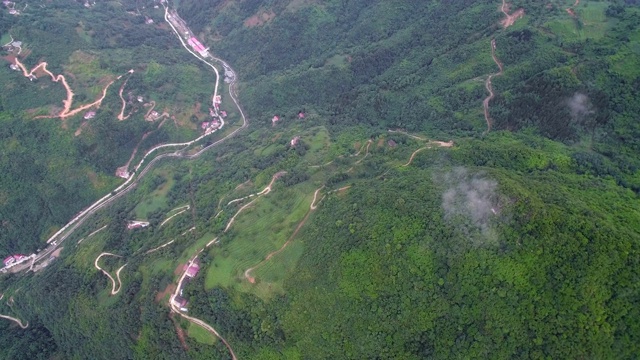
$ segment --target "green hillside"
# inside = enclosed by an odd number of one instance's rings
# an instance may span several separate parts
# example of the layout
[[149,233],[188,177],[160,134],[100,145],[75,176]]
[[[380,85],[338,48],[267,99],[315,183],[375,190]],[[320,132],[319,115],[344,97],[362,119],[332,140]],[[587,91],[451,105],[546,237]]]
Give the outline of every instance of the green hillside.
[[[194,159],[159,160],[131,191],[91,217],[65,240],[60,256],[33,272],[0,275],[0,313],[30,323],[24,330],[18,323],[0,319],[0,357],[33,359],[232,359],[337,359],[564,358],[634,359],[640,351],[640,156],[640,72],[640,7],[633,1],[445,1],[183,0],[170,3],[212,54],[231,64],[239,79],[238,98],[250,126]],[[72,78],[81,103],[92,101],[105,81],[134,68],[126,87],[174,113],[176,118],[140,142],[142,135],[159,125],[144,121],[144,107],[125,120],[119,122],[121,78],[107,94],[95,120],[74,136],[83,119],[32,119],[59,104],[66,94],[52,82],[38,79],[36,90],[20,72],[0,70],[1,137],[3,178],[0,193],[3,219],[0,248],[7,253],[32,251],[76,213],[119,184],[112,172],[125,163],[139,142],[141,153],[159,143],[194,139],[211,95],[213,73],[185,50],[163,20],[163,5],[152,1],[109,2],[85,7],[82,2],[65,1],[40,7],[32,1],[21,16],[0,15],[2,41],[9,34],[31,44],[25,60],[32,67],[45,58],[52,70]],[[197,276],[180,283],[192,260],[200,264]],[[169,304],[177,293],[187,300],[185,312]],[[149,228],[127,229],[131,219],[149,220]],[[222,108],[235,108],[224,87]],[[48,20],[32,20],[46,10]],[[240,126],[232,122],[225,135]]]

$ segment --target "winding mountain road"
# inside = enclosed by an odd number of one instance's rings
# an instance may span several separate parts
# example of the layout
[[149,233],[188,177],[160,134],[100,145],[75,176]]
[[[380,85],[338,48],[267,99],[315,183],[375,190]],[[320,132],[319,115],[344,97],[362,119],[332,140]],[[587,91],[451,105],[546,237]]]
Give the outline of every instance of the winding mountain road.
[[94,261],[94,265],[98,270],[103,272],[111,281],[112,285],[111,295],[115,295],[119,292],[122,287],[122,284],[120,278],[120,272],[126,265],[126,264],[119,268],[116,273],[116,276],[118,280],[118,285],[116,288],[116,282],[112,276],[105,270],[98,265],[100,258],[104,256],[108,256],[121,257],[121,256],[106,252],[102,252]]
[[503,73],[503,65],[495,55],[496,45],[495,39],[491,39],[491,53],[493,60],[499,68],[498,72],[488,76],[485,82],[485,87],[489,94],[483,101],[484,114],[487,125],[487,129],[485,133],[491,132],[492,124],[492,120],[489,113],[489,108],[490,102],[495,96],[492,86],[492,79],[497,76],[501,76]]
[[[158,145],[149,150],[135,167],[134,171],[125,182],[80,212],[47,240],[47,244],[52,244],[36,257],[35,262],[46,259],[48,255],[88,219],[91,215],[109,205],[136,187],[139,182],[160,160],[172,158],[192,160],[198,158],[207,150],[218,145],[234,136],[250,125],[237,98],[237,77],[235,72],[228,63],[218,58],[209,56],[215,61],[220,63],[227,70],[235,74],[229,84],[229,95],[236,107],[242,119],[242,125],[230,133],[193,154],[189,155],[183,154],[187,148],[217,131],[202,135],[191,141],[182,143],[171,143]],[[182,39],[173,26],[167,20],[183,45],[191,54],[215,70],[216,76],[216,86],[214,90],[214,97],[218,94],[219,78],[218,72],[214,65],[189,50]],[[61,81],[67,90],[67,100],[64,100],[65,109],[70,109],[73,93],[66,82],[64,76],[60,75],[56,76],[47,71],[54,81]],[[171,147],[182,148],[174,152],[166,153],[155,156],[143,167],[148,157],[158,150]],[[17,266],[11,269],[13,273],[27,270],[30,266]],[[46,70],[46,63],[42,63],[38,66]],[[71,116],[70,112],[63,111],[64,116]],[[22,70],[28,75],[26,68],[22,65]],[[165,6],[165,20],[168,10]],[[221,126],[218,130],[224,128],[224,120]]]
[[24,329],[28,328],[29,324],[27,322],[26,325],[23,324],[20,319],[6,315],[4,315],[0,314],[0,318],[4,318],[15,322],[23,329]]

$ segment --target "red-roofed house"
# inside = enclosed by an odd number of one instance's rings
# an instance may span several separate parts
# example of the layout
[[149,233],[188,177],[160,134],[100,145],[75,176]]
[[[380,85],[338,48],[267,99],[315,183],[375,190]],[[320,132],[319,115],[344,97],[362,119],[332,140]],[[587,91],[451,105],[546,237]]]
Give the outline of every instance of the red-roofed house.
[[206,48],[201,44],[197,38],[193,37],[192,36],[189,40],[188,38],[188,44],[197,52],[202,56],[207,56],[208,52]]
[[184,298],[180,296],[177,295],[173,297],[172,300],[173,305],[179,308],[183,311],[187,311],[186,306],[188,302],[187,299]]
[[13,256],[9,256],[3,260],[3,263],[5,267],[10,265],[14,263],[16,261],[14,257]]
[[300,113],[299,111],[298,118],[300,119],[304,119],[305,117],[305,113],[301,111]]
[[208,128],[210,124],[209,122],[204,122],[201,124],[201,128],[204,129]]
[[186,270],[186,276],[190,277],[192,278],[196,276],[199,271],[200,268],[198,264],[194,263],[192,263]]
[[274,116],[272,119],[272,125],[274,125],[281,119],[277,116]]

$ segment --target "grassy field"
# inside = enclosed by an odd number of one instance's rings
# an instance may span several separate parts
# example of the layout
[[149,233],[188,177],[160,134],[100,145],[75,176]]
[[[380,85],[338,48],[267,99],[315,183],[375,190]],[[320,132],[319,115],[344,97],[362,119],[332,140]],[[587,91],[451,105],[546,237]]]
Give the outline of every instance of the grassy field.
[[211,345],[215,344],[219,340],[215,336],[203,328],[199,326],[189,322],[189,326],[187,332],[188,336],[200,343]]
[[552,32],[560,37],[565,41],[574,41],[588,39],[599,39],[603,37],[610,24],[605,15],[605,10],[610,3],[606,2],[582,1],[574,10],[577,17],[573,18],[569,14],[565,12],[555,20],[548,22],[546,25]]
[[165,182],[157,188],[141,201],[136,207],[134,211],[137,219],[146,219],[149,213],[156,210],[167,206],[167,194],[173,185],[175,181],[169,173],[165,172],[158,172],[165,180]]
[[[273,291],[281,289],[279,282],[282,278],[283,269],[277,269],[278,273],[271,274],[269,270],[275,271],[276,267],[268,267],[260,274],[265,276],[265,281],[272,281],[273,285],[269,287],[260,287],[256,288],[244,280],[244,271],[249,268],[259,263],[271,252],[278,250],[291,235],[297,225],[304,217],[308,210],[314,189],[312,184],[305,183],[288,189],[275,188],[271,193],[260,198],[249,208],[245,209],[236,219],[228,234],[221,238],[221,246],[213,248],[210,252],[213,258],[206,275],[206,287],[223,286],[237,287],[245,291],[255,291],[261,297],[268,298]],[[294,264],[302,251],[289,253],[288,262]],[[237,206],[238,210],[243,204]],[[290,267],[285,265],[285,269]]]

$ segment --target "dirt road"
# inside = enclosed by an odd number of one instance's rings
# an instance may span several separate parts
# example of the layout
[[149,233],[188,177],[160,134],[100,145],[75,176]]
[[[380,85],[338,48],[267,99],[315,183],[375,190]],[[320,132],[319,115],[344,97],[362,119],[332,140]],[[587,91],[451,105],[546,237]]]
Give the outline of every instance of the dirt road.
[[[313,199],[308,211],[302,221],[298,225],[292,234],[283,245],[279,249],[268,254],[265,259],[253,267],[248,269],[244,272],[244,276],[251,284],[255,283],[255,278],[251,274],[254,270],[262,266],[274,256],[278,254],[284,250],[293,240],[304,225],[308,219],[310,215],[317,207],[316,201],[318,192],[324,188],[324,184],[322,187],[317,189],[314,193]],[[325,198],[323,196],[318,202]]]
[[94,262],[94,266],[100,271],[101,271],[111,280],[112,286],[111,295],[116,295],[120,290],[122,286],[121,287],[122,284],[120,278],[120,272],[126,265],[126,264],[119,268],[116,273],[116,276],[118,280],[118,285],[116,289],[116,283],[114,279],[108,272],[103,269],[98,265],[99,259],[103,256],[107,256],[122,257],[111,253],[103,252],[98,256]]
[[129,79],[134,71],[132,68],[129,72],[130,75],[126,79],[121,86],[119,90],[119,96],[122,102],[122,105],[121,110],[117,117],[120,122],[129,118],[130,114],[128,114],[125,118],[124,113],[126,106],[126,102],[122,95],[124,89]]
[[484,132],[487,133],[491,130],[492,125],[492,121],[490,117],[489,110],[489,106],[490,102],[495,96],[492,86],[492,79],[497,76],[501,76],[503,73],[503,65],[495,55],[496,45],[495,39],[491,39],[491,53],[493,60],[499,68],[498,72],[488,76],[485,82],[485,87],[489,94],[483,101],[484,113],[485,118],[487,125],[487,130]]
[[14,317],[9,316],[0,314],[0,318],[4,318],[15,322],[23,329],[24,329],[28,328],[29,324],[27,323],[25,326],[21,321],[21,320]]
[[[55,75],[47,69],[48,63],[46,62],[42,62],[28,72],[27,68],[15,57],[15,64],[21,69],[24,76],[31,78],[37,70],[41,70],[51,77],[52,82],[61,82],[66,90],[67,96],[65,100],[63,100],[64,108],[58,115],[52,116],[38,116],[35,118],[52,118],[57,117],[63,119],[73,116],[85,110],[87,110],[93,107],[99,108],[106,95],[108,88],[116,81],[114,80],[110,81],[103,89],[100,97],[95,101],[89,104],[84,105],[72,110],[71,110],[74,94],[64,75]],[[129,73],[134,72],[131,69]],[[121,79],[120,75],[117,79]]]
[[577,16],[574,11],[574,8],[579,5],[580,1],[581,0],[576,0],[574,4],[572,6],[565,9],[568,14],[573,17],[577,17]]
[[505,19],[502,20],[501,23],[504,28],[507,28],[515,23],[515,21],[524,16],[525,13],[523,8],[520,8],[513,13],[509,15],[509,5],[510,4],[506,3],[506,0],[502,0],[502,3],[501,10],[505,16]]
[[211,333],[222,341],[228,349],[233,360],[238,360],[233,350],[230,345],[214,328],[203,321],[199,319],[189,316],[180,311],[180,309],[174,304],[173,299],[178,295],[183,283],[187,273],[187,269],[192,265],[199,255],[204,249],[203,248],[196,254],[184,268],[184,270],[178,282],[178,285],[174,293],[171,297],[170,304],[170,308],[172,312],[176,313],[187,320],[195,324],[200,326]]

